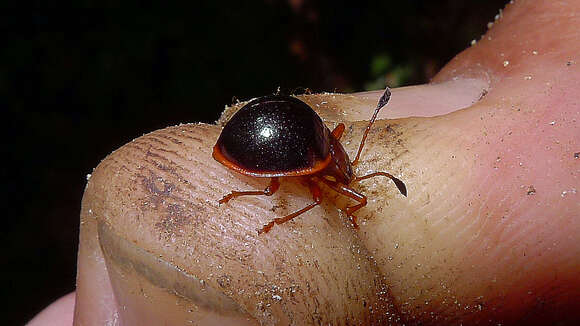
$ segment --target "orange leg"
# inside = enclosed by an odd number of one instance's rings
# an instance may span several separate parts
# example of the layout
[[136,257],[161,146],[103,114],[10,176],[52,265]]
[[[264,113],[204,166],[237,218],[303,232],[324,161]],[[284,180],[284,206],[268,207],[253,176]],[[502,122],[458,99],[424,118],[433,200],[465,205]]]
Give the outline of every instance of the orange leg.
[[343,123],[339,123],[334,129],[332,132],[332,134],[336,140],[340,140],[341,137],[345,129],[345,125]]
[[386,172],[377,172],[359,177],[357,177],[352,181],[355,182],[370,178],[377,176],[384,176],[390,178],[395,184],[400,192],[405,196],[407,196],[407,190],[405,184],[399,179]]
[[261,195],[270,196],[274,194],[279,188],[280,184],[278,179],[279,178],[275,177],[271,179],[269,186],[262,191],[233,191],[219,200],[219,204],[227,203],[230,200],[236,197],[242,196],[257,195]]
[[260,230],[259,229],[257,234],[266,233],[276,224],[281,224],[291,220],[296,217],[304,213],[313,208],[321,203],[322,199],[321,192],[318,186],[315,182],[308,178],[308,183],[310,191],[313,197],[314,203],[311,204],[293,213],[286,216],[280,218],[276,218],[267,224],[263,226]]
[[323,182],[332,189],[337,192],[343,195],[353,199],[359,202],[357,205],[346,207],[346,212],[350,219],[352,223],[354,228],[358,229],[357,218],[353,213],[363,207],[367,205],[367,197],[363,195],[351,188],[341,183],[334,181],[327,180],[326,178],[317,178],[317,180],[321,180]]

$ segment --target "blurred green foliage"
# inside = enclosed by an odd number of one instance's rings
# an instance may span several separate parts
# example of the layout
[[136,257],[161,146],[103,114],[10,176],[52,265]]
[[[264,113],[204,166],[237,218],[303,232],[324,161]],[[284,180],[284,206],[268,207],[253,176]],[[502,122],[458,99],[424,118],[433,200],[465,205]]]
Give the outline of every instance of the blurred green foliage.
[[376,90],[385,88],[385,84],[391,87],[398,87],[407,85],[412,81],[412,77],[416,74],[416,66],[403,62],[393,65],[391,57],[387,54],[384,53],[375,55],[371,60],[370,69],[370,75],[369,73],[370,80],[364,83],[364,90]]

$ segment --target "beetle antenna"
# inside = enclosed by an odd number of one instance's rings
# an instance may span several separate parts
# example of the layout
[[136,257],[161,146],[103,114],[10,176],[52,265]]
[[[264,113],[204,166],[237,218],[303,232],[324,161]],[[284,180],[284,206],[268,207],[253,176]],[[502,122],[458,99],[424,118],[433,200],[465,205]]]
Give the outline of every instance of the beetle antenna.
[[381,108],[385,106],[389,101],[391,94],[390,88],[387,86],[385,91],[379,100],[376,108],[372,117],[369,122],[369,124],[366,129],[363,135],[357,154],[355,158],[350,164],[355,165],[359,162],[360,155],[365,144],[366,139],[371,128]]

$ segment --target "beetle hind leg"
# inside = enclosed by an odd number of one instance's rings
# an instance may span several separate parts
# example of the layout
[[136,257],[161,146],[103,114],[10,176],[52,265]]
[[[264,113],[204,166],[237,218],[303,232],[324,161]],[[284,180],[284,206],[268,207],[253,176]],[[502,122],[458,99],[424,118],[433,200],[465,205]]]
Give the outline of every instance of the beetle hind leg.
[[266,233],[269,232],[272,227],[276,224],[282,224],[293,219],[294,218],[302,214],[319,205],[322,201],[322,197],[320,189],[316,183],[309,179],[308,183],[310,191],[312,194],[314,202],[307,206],[293,213],[283,217],[277,218],[266,224],[262,228],[258,230],[258,234]]
[[226,203],[232,199],[241,196],[262,195],[269,196],[273,195],[279,188],[280,184],[278,179],[279,178],[275,177],[271,179],[270,184],[262,191],[233,191],[222,198],[217,202],[220,204]]

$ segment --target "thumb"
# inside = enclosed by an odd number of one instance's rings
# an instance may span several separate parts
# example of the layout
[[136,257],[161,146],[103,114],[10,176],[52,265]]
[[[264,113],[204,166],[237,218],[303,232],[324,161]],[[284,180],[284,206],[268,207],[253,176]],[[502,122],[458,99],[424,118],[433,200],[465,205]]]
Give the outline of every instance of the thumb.
[[211,150],[220,132],[219,126],[192,124],[163,129],[141,137],[115,151],[96,168],[89,181],[83,201],[83,233],[90,241],[85,246],[96,251],[95,255],[85,251],[81,240],[81,260],[87,258],[102,263],[96,268],[81,263],[79,269],[79,302],[97,302],[108,299],[108,291],[102,292],[100,286],[93,287],[97,299],[80,290],[93,280],[81,276],[92,271],[105,272],[116,301],[116,316],[125,324],[179,324],[189,320],[206,322],[225,321],[229,324],[280,324],[343,323],[356,320],[367,324],[376,324],[395,315],[387,286],[372,259],[346,220],[338,217],[338,211],[330,201],[269,233],[258,236],[256,229],[273,219],[310,203],[310,196],[302,185],[294,181],[284,182],[274,197],[253,197],[219,206],[217,200],[233,189],[263,189],[268,181],[235,174],[212,159]]

